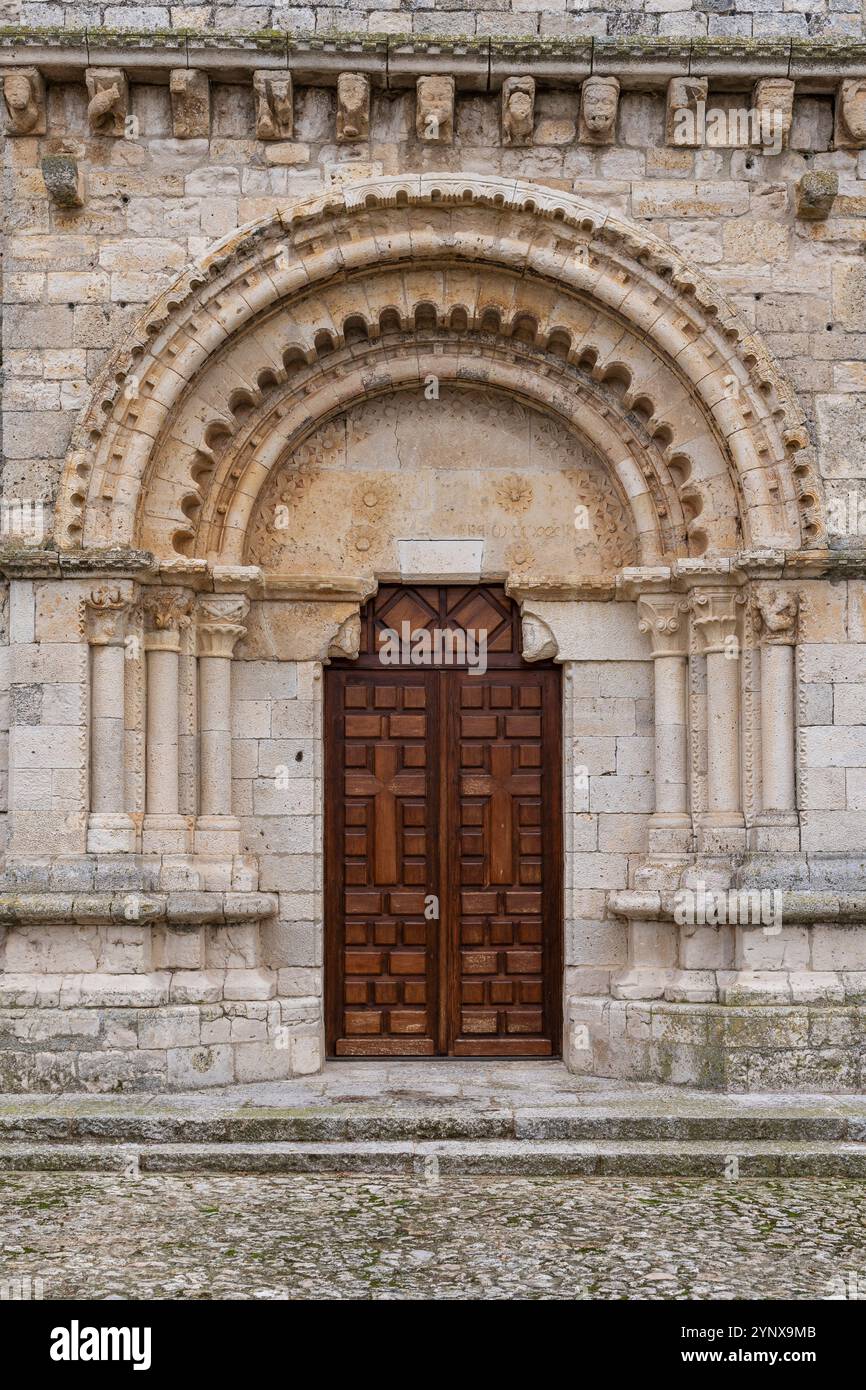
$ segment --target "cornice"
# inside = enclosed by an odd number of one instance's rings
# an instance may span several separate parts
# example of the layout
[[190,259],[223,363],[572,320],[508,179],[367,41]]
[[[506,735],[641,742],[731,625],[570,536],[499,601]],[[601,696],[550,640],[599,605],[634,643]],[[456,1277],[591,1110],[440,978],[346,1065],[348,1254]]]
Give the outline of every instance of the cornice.
[[171,68],[186,67],[207,71],[214,79],[235,80],[260,69],[287,70],[303,85],[334,85],[341,71],[365,72],[376,86],[392,90],[412,86],[419,75],[444,71],[454,76],[459,90],[496,91],[516,70],[551,83],[579,82],[588,75],[617,75],[623,88],[664,88],[672,76],[706,76],[717,90],[738,88],[762,77],[774,76],[795,79],[802,93],[831,92],[841,77],[866,76],[866,42],[844,38],[787,39],[529,38],[488,39],[337,32],[308,37],[278,30],[244,33],[180,30],[136,34],[96,28],[76,30],[11,26],[0,29],[0,66],[37,65],[52,80],[72,80],[88,66],[120,66],[133,81],[167,81]]

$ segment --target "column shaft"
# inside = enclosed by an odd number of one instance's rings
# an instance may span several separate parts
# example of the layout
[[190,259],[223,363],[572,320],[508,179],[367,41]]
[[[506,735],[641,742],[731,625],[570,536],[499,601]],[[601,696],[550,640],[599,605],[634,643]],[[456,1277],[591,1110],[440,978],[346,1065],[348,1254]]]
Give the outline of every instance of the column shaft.
[[120,645],[93,645],[92,650],[91,675],[91,813],[114,815],[123,813],[125,808],[124,781],[124,647]]
[[710,812],[727,816],[740,814],[741,799],[740,790],[739,703],[739,662],[729,657],[726,652],[712,651],[707,656],[708,795],[708,808]]
[[200,656],[199,661],[200,689],[200,805],[202,816],[231,816],[231,658],[222,656]]
[[147,651],[147,743],[146,766],[146,811],[148,815],[162,815],[177,816],[179,812],[178,701],[179,651],[175,649],[152,649]]

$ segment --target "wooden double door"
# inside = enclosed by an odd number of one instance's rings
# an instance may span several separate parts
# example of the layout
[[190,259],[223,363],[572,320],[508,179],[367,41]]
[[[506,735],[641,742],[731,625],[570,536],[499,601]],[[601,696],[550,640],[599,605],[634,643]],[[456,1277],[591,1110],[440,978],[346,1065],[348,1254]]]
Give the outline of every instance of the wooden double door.
[[[549,664],[528,665],[521,660],[519,613],[501,588],[478,586],[383,587],[362,613],[362,644],[358,661],[335,662],[326,672],[326,1004],[329,1053],[338,1056],[424,1055],[538,1056],[559,1054],[561,1030],[561,794],[560,671]],[[434,657],[438,633],[454,634],[438,664],[415,664],[406,644],[396,653],[393,634],[417,637],[426,630]],[[480,632],[486,635],[486,671],[479,658]],[[461,633],[469,644],[470,660],[461,661]]]

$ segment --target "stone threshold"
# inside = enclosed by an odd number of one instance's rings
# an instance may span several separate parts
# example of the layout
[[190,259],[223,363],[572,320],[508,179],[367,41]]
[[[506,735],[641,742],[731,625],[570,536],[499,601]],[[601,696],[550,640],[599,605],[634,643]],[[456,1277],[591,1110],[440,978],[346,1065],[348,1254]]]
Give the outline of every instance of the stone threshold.
[[289,70],[300,84],[333,85],[341,71],[367,73],[376,86],[389,89],[412,87],[419,75],[445,73],[454,76],[458,90],[496,91],[515,70],[549,82],[579,81],[590,75],[616,75],[624,88],[663,88],[671,78],[691,75],[708,76],[716,87],[741,88],[763,76],[797,79],[809,93],[832,92],[841,77],[866,76],[866,42],[843,38],[776,39],[607,38],[583,36],[555,39],[450,37],[339,32],[312,37],[280,30],[249,33],[185,31],[129,33],[96,28],[79,30],[10,26],[0,29],[0,63],[36,65],[52,80],[69,80],[89,66],[122,66],[135,81],[168,81],[168,71],[181,65],[207,71],[216,79],[231,80],[260,69]]

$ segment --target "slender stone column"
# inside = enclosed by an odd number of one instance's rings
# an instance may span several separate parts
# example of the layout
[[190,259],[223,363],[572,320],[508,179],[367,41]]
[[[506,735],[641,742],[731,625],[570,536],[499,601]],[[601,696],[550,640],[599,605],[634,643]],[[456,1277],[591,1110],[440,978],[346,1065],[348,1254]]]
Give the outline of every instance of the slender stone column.
[[87,852],[132,852],[135,848],[135,824],[126,810],[124,738],[124,664],[127,618],[132,597],[119,589],[102,588],[92,591],[86,601],[87,633],[91,651],[90,746],[91,778],[87,841]]
[[143,828],[143,851],[153,853],[186,853],[190,848],[191,824],[179,812],[179,661],[181,630],[188,620],[189,600],[183,591],[156,589],[147,594],[144,605],[148,620],[145,642],[147,681],[146,774],[146,811]]
[[643,595],[638,602],[639,629],[651,637],[654,666],[655,781],[655,810],[650,822],[650,853],[689,853],[691,837],[691,820],[688,809],[687,715],[687,682],[688,604],[682,596],[670,594]]
[[[795,593],[761,586],[755,592],[753,604],[761,642],[761,736],[762,810],[759,819],[763,825],[797,826],[795,768],[796,708],[795,653],[798,631],[799,596]],[[779,844],[778,849],[788,848],[787,844]]]
[[245,597],[236,595],[215,595],[200,599],[197,624],[199,683],[200,813],[196,823],[195,845],[198,853],[238,853],[240,848],[240,823],[232,814],[231,760],[232,752],[231,721],[231,663],[235,644],[245,631],[242,621],[248,611],[249,603]]
[[692,622],[707,663],[707,727],[708,749],[707,784],[707,814],[702,818],[706,826],[733,829],[743,827],[740,763],[740,690],[742,641],[740,627],[740,614],[743,597],[734,590],[723,588],[694,590],[692,594]]

